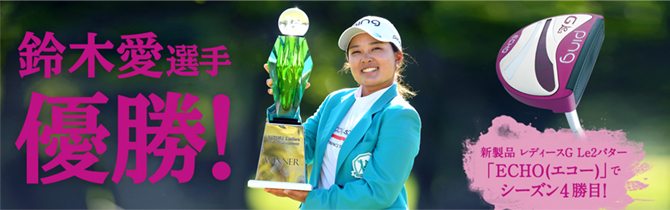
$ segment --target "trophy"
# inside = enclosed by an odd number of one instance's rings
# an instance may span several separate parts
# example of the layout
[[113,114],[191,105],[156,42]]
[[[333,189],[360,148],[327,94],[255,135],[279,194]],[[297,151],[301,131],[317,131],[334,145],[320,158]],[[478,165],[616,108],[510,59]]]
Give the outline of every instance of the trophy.
[[308,17],[303,11],[297,8],[291,8],[286,10],[281,14],[278,23],[281,34],[276,40],[268,60],[268,68],[272,81],[272,87],[275,104],[267,110],[267,118],[255,180],[248,180],[248,187],[257,188],[264,188],[287,189],[311,191],[313,186],[306,183],[306,168],[304,154],[304,129],[300,122],[299,107],[312,67],[312,61],[304,35],[309,27]]

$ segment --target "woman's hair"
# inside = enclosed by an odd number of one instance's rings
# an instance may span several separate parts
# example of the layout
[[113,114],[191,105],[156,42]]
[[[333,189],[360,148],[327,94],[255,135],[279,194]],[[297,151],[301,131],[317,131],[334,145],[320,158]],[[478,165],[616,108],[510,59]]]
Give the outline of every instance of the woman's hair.
[[[416,92],[409,90],[412,88],[404,82],[402,72],[406,71],[405,70],[406,65],[406,61],[405,61],[407,57],[412,57],[408,54],[403,52],[403,57],[396,68],[397,74],[395,74],[395,81],[398,85],[398,91],[402,96],[405,100],[406,100],[413,97],[417,95]],[[348,62],[345,62],[344,66],[343,67],[340,71],[341,72],[348,73],[350,70],[350,66]],[[399,51],[399,50],[394,44],[390,43],[393,49],[394,53]],[[348,56],[348,51],[344,53]]]

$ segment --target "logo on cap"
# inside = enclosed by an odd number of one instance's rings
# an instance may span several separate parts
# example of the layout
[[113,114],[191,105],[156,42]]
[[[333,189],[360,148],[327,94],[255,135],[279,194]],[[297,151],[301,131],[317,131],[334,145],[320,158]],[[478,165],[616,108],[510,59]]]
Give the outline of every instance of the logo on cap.
[[348,44],[354,36],[363,32],[367,33],[372,37],[380,41],[386,42],[390,42],[401,51],[401,41],[400,36],[396,30],[392,23],[385,19],[380,17],[372,16],[367,16],[362,18],[357,21],[349,28],[342,33],[338,42],[340,49],[347,51]]
[[395,35],[394,34],[392,38],[400,43],[401,43],[400,39]]
[[370,23],[374,25],[376,27],[378,27],[381,23],[377,20],[372,20],[372,21],[366,18],[361,20],[355,24],[353,25],[356,26],[360,26],[365,21],[366,24],[370,24]]
[[376,37],[380,38],[383,37],[379,34],[375,32],[373,32],[373,35]]

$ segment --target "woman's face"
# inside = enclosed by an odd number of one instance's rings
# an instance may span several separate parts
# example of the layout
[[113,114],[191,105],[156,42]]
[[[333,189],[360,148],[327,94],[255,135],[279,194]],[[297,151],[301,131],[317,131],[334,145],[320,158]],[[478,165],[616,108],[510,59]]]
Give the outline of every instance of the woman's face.
[[402,59],[402,53],[393,51],[391,42],[382,42],[375,39],[367,33],[363,33],[354,36],[349,44],[348,53],[348,62],[350,66],[353,77],[363,88],[364,96],[389,86],[393,84],[396,63]]

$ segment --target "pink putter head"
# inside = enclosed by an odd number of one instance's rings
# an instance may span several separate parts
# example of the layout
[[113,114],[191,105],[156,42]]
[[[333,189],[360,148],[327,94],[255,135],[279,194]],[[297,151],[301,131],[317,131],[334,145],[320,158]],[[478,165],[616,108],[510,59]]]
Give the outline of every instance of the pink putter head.
[[523,28],[515,33],[504,43],[499,52],[496,63],[497,73],[500,80],[508,93],[521,102],[531,106],[551,110],[557,113],[565,113],[573,132],[579,137],[583,137],[583,132],[576,113],[576,108],[581,98],[595,63],[604,38],[604,20],[602,16],[591,14],[568,14],[548,18],[538,21]]

